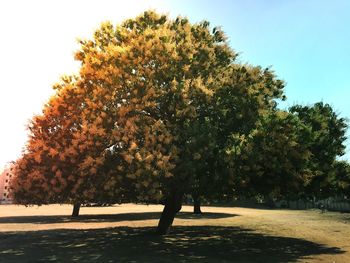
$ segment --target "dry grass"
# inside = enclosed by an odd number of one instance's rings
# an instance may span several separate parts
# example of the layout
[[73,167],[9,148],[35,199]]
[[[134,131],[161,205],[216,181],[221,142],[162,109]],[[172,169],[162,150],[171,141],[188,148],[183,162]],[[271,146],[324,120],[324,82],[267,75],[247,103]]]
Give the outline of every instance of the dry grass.
[[0,262],[142,262],[306,262],[350,262],[350,214],[345,214],[314,211],[270,210],[241,208],[203,207],[204,214],[199,216],[191,213],[192,208],[186,205],[175,220],[172,233],[164,237],[154,236],[153,231],[158,221],[162,207],[158,205],[143,205],[125,204],[120,206],[106,207],[82,207],[79,219],[70,218],[72,207],[67,205],[55,205],[26,208],[22,206],[8,205],[0,205]]

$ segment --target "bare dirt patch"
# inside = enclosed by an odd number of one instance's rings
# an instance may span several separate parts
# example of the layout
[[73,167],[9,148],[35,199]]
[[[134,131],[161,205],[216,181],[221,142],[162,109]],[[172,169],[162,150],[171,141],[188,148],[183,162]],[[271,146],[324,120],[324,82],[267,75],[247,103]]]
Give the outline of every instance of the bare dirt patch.
[[0,205],[0,262],[142,262],[334,262],[350,262],[350,214],[314,211],[270,210],[241,208],[203,207],[204,215],[192,215],[192,207],[185,206],[175,220],[172,233],[162,238],[153,234],[163,207],[159,205],[143,205],[126,204],[109,207],[82,207],[80,218],[71,218],[72,205],[54,205],[38,207],[27,207],[12,205]]

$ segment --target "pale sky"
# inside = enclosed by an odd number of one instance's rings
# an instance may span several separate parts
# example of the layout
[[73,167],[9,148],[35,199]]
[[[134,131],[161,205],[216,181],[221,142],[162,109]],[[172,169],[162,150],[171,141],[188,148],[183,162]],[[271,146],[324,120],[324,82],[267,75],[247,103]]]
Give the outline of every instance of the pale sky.
[[321,100],[332,105],[342,117],[350,118],[349,100],[350,96],[350,44],[350,32],[348,28],[350,24],[350,1],[342,0],[327,1],[317,0],[291,0],[279,1],[249,0],[245,1],[233,0],[186,0],[144,0],[113,1],[103,0],[94,1],[82,0],[59,0],[43,1],[36,0],[26,1],[13,0],[0,2],[0,100],[0,167],[19,156],[27,138],[26,125],[33,114],[40,113],[42,107],[52,92],[52,84],[59,80],[59,76],[77,71],[78,65],[73,58],[73,53],[77,49],[76,38],[90,37],[101,22],[109,20],[116,24],[129,17],[133,17],[150,8],[174,17],[178,15],[187,16],[191,22],[198,22],[205,19],[210,21],[212,26],[220,25],[229,36],[231,46],[241,54],[241,61],[258,65],[267,66],[271,65],[279,77],[287,82],[286,94],[289,100],[284,106],[300,103],[313,103]]

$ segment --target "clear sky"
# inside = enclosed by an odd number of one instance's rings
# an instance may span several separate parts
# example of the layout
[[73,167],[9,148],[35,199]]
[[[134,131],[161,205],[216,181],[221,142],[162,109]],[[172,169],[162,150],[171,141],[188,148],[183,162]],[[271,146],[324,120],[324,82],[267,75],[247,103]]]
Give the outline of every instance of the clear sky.
[[[286,107],[296,103],[308,104],[321,101],[331,104],[341,117],[350,118],[350,43],[350,1],[346,0],[267,0],[172,0],[130,0],[126,1],[108,0],[91,1],[87,0],[61,0],[41,1],[37,0],[25,1],[0,1],[0,119],[0,167],[19,156],[27,138],[26,124],[33,114],[38,113],[52,92],[51,86],[64,74],[75,72],[79,66],[73,59],[73,52],[77,49],[76,38],[90,37],[102,21],[108,20],[117,23],[129,17],[133,17],[150,8],[168,14],[172,17],[179,15],[187,16],[192,23],[207,19],[214,26],[221,26],[229,37],[231,46],[241,54],[240,61],[253,64],[272,67],[278,76],[287,82],[286,93],[288,100],[281,106]],[[346,159],[350,159],[348,146]]]

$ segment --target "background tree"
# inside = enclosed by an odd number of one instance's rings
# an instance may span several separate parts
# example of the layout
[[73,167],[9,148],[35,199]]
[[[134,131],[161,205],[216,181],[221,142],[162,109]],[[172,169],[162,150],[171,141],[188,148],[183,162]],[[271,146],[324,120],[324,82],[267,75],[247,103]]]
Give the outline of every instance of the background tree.
[[255,129],[246,137],[236,137],[231,139],[237,142],[232,147],[227,149],[231,157],[231,173],[236,174],[235,191],[237,196],[254,197],[259,196],[263,198],[269,205],[273,205],[273,200],[277,199],[292,198],[296,198],[298,194],[302,193],[305,186],[313,176],[309,168],[311,153],[307,144],[303,143],[310,137],[310,131],[296,116],[286,111],[277,110],[272,111],[261,118],[259,126]]
[[330,175],[331,180],[330,184],[331,184],[334,195],[342,196],[348,199],[350,199],[350,164],[346,161],[338,161],[334,162],[331,177]]
[[312,178],[305,189],[305,194],[311,198],[325,198],[335,193],[331,185],[332,176],[335,163],[338,157],[343,155],[346,147],[344,143],[346,139],[345,133],[346,135],[347,124],[345,119],[338,116],[329,104],[325,104],[320,102],[310,106],[304,106],[296,105],[290,108],[290,112],[296,116],[307,126],[312,136],[303,141],[308,147],[312,155],[312,161],[309,168],[314,176]]
[[[234,166],[232,159],[233,148],[239,148],[244,145],[241,141],[246,139],[255,130],[259,127],[261,118],[272,111],[276,108],[276,99],[286,99],[283,95],[284,83],[280,80],[276,79],[274,73],[268,68],[264,69],[248,65],[243,65],[233,62],[226,70],[222,72],[218,79],[217,87],[210,102],[206,107],[207,112],[203,119],[208,121],[211,125],[206,125],[205,128],[192,127],[201,133],[195,138],[204,138],[198,142],[200,148],[204,150],[197,172],[195,172],[192,192],[195,198],[202,196],[211,199],[222,199],[224,196],[229,197],[236,195],[235,189],[237,188],[236,183],[238,174],[231,174]],[[199,210],[197,201],[195,209]],[[191,149],[196,148],[191,144]],[[197,168],[193,164],[191,168]]]

